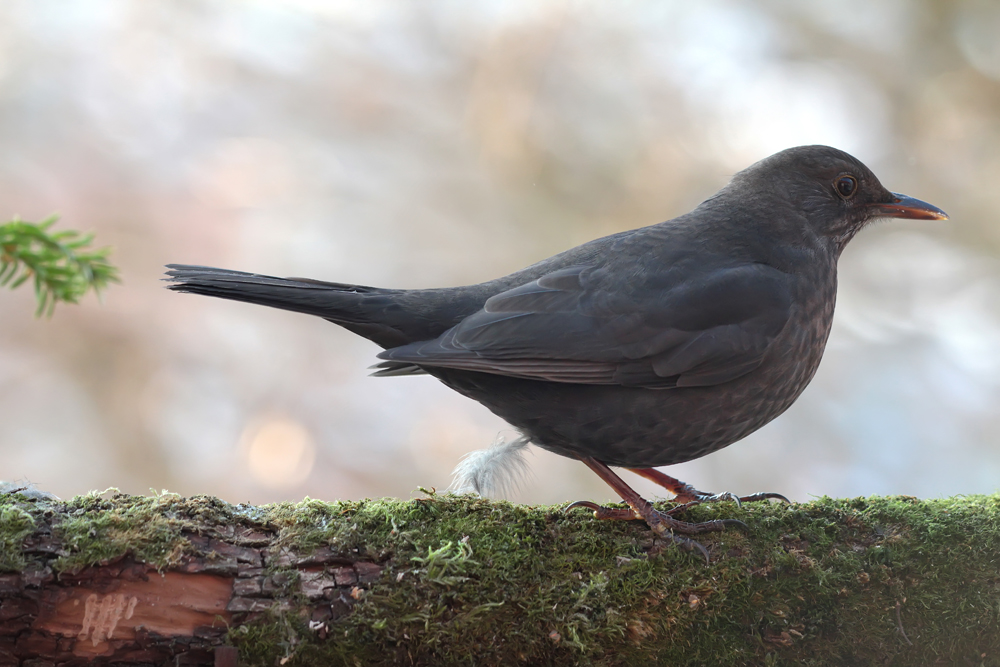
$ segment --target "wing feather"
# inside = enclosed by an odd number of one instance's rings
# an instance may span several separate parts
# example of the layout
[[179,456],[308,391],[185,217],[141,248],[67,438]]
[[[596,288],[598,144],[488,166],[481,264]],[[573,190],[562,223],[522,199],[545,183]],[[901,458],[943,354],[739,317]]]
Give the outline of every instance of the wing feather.
[[789,318],[791,307],[791,276],[764,264],[742,264],[702,271],[670,281],[661,274],[623,285],[600,267],[570,266],[491,297],[480,310],[434,340],[418,342],[381,352],[380,359],[423,367],[450,368],[556,382],[654,387],[705,386],[729,381],[754,370]]

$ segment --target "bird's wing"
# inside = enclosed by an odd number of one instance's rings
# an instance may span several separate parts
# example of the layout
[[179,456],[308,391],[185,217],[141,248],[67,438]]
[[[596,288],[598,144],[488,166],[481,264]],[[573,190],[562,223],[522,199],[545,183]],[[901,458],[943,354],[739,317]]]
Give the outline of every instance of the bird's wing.
[[491,297],[482,308],[434,340],[413,343],[381,352],[382,366],[388,369],[409,365],[460,369],[531,379],[568,383],[659,387],[715,385],[743,375],[757,368],[772,341],[785,326],[792,306],[791,276],[764,264],[741,264],[722,268],[677,272],[666,271],[652,276],[638,275],[623,287],[618,276],[600,267],[572,266],[548,274],[536,280]]

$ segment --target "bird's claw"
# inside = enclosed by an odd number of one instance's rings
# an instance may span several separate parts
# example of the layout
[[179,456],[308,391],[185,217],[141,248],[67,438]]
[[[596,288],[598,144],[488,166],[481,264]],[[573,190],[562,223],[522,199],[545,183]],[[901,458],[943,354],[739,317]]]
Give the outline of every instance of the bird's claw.
[[601,506],[596,503],[589,501],[575,501],[566,506],[563,511],[567,512],[572,509],[582,507],[597,511]]
[[742,498],[728,491],[722,493],[711,495],[701,501],[704,502],[709,502],[730,501],[735,502],[738,507],[742,507]]
[[[694,506],[705,503],[728,501],[735,502],[738,507],[742,508],[742,503],[747,499],[737,496],[730,492],[725,492],[717,494],[709,494],[700,492],[696,492],[692,495],[679,495],[672,500],[682,503],[666,512],[672,515],[682,512],[687,509]],[[688,500],[689,496],[694,499]]]
[[749,532],[749,526],[745,523],[737,519],[725,519],[721,520],[725,527],[734,527],[746,532]]
[[715,494],[704,492],[692,488],[674,496],[673,501],[682,504],[679,506],[684,508],[704,503],[727,501],[735,502],[739,508],[745,503],[758,502],[771,499],[776,499],[791,504],[788,498],[781,494],[772,492],[760,492],[744,496],[738,496],[730,492],[726,492]]
[[626,509],[605,507],[590,501],[575,501],[567,506],[564,511],[579,507],[587,508],[593,511],[593,515],[595,519],[624,520],[642,519],[630,508]]
[[658,534],[659,537],[677,545],[683,550],[688,552],[697,551],[705,558],[706,565],[710,564],[710,556],[708,551],[705,546],[695,540],[668,532],[664,534]]
[[773,499],[780,500],[787,504],[791,504],[791,501],[785,496],[779,493],[771,492],[760,492],[739,498],[743,502],[756,502]]
[[744,522],[734,519],[721,519],[697,523],[684,522],[672,517],[673,511],[679,508],[664,512],[654,509],[650,504],[639,509],[606,507],[590,501],[576,501],[566,506],[563,512],[578,508],[585,508],[592,511],[594,518],[604,520],[645,520],[652,532],[659,538],[676,544],[687,551],[698,551],[709,562],[709,552],[702,544],[686,536],[710,532],[718,532],[734,527],[748,532],[749,528]]

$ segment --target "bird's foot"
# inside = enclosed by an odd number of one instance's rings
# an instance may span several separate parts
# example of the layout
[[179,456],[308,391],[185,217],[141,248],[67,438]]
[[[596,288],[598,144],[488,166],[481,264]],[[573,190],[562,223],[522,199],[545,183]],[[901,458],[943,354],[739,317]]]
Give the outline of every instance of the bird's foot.
[[683,512],[692,507],[700,504],[724,501],[733,501],[741,508],[743,503],[757,502],[772,499],[777,499],[789,504],[790,502],[786,497],[778,493],[764,492],[755,493],[747,496],[737,496],[733,493],[727,492],[716,494],[701,492],[691,488],[691,493],[679,494],[671,500],[679,504],[665,512],[672,516]]
[[[688,551],[698,551],[709,562],[709,554],[706,548],[696,541],[684,536],[719,531],[732,527],[749,529],[743,522],[733,519],[726,519],[695,523],[681,521],[670,516],[675,511],[663,512],[656,510],[650,502],[644,499],[611,470],[606,464],[593,458],[580,459],[596,473],[620,495],[627,505],[628,509],[607,508],[589,501],[578,501],[567,506],[566,510],[578,507],[584,507],[593,511],[595,518],[614,520],[629,520],[640,519],[644,520],[656,536],[673,543]],[[684,484],[650,468],[640,473],[645,475],[648,470],[656,475],[674,481],[679,489]],[[689,487],[693,493],[701,493]]]
[[731,527],[748,528],[743,522],[733,519],[714,520],[705,522],[693,523],[681,521],[670,516],[670,512],[662,512],[655,509],[651,503],[640,498],[634,503],[628,502],[629,508],[610,508],[588,501],[577,501],[566,507],[566,511],[580,506],[592,510],[595,518],[607,520],[644,520],[657,537],[674,543],[688,551],[698,551],[709,562],[709,555],[707,549],[697,541],[684,536],[724,530]]
[[654,482],[675,494],[673,502],[679,503],[680,507],[672,509],[671,513],[678,511],[685,507],[708,502],[731,501],[736,502],[739,507],[744,503],[776,499],[789,503],[791,502],[782,494],[770,492],[761,492],[743,496],[737,496],[730,492],[714,494],[701,491],[688,484],[670,476],[654,468],[631,468],[632,471]]
[[772,499],[777,499],[787,503],[791,503],[784,495],[772,492],[760,492],[744,496],[738,496],[730,492],[726,492],[715,494],[700,491],[686,484],[686,488],[675,496],[672,500],[683,505],[691,505],[705,503],[725,501],[733,501],[740,507],[744,503],[757,502]]

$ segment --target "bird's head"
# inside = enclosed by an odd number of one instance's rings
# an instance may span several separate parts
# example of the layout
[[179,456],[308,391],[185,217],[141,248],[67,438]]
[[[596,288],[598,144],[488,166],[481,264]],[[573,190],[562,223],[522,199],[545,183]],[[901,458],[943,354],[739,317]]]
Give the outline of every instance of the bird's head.
[[873,220],[881,218],[903,218],[929,220],[942,220],[948,217],[941,209],[920,200],[888,191],[868,167],[852,156],[835,148],[815,145],[787,149],[758,162],[735,176],[732,185],[748,196],[756,198],[765,206],[779,207],[796,214],[784,218],[790,224],[800,225],[804,218],[812,233],[831,240],[838,252],[862,228]]

